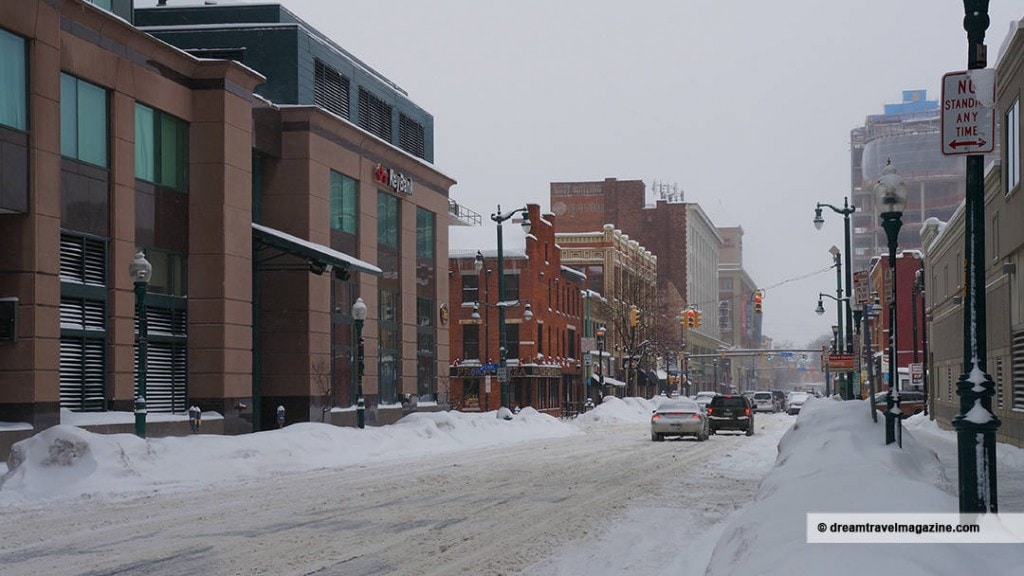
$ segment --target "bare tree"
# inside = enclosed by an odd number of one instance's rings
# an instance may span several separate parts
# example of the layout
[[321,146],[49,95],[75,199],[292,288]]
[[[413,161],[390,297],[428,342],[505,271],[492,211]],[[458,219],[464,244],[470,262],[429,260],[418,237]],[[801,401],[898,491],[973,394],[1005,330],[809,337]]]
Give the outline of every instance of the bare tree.
[[326,415],[334,405],[334,391],[331,379],[331,365],[329,359],[325,357],[319,357],[314,359],[311,365],[311,376],[314,383],[319,394],[321,409],[321,421],[326,423]]

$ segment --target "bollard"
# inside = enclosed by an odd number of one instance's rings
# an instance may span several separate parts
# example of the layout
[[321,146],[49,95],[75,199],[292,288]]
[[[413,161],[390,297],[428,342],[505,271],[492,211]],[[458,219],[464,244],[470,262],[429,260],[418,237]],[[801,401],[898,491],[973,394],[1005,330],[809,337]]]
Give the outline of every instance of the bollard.
[[276,414],[278,429],[284,427],[286,410],[281,404],[277,408]]
[[189,416],[191,431],[197,434],[201,426],[201,410],[196,406],[191,406],[189,409]]
[[147,414],[146,401],[145,397],[140,396],[135,398],[135,421],[136,435],[142,438],[146,438],[146,418]]

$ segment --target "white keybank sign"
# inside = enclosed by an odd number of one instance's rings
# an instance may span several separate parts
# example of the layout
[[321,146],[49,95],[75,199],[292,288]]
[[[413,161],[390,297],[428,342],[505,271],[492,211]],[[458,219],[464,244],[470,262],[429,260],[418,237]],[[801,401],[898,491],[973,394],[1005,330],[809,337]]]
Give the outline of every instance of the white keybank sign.
[[946,73],[943,77],[942,100],[942,154],[947,155],[982,154],[994,152],[995,126],[994,110],[995,90],[995,69],[986,69]]

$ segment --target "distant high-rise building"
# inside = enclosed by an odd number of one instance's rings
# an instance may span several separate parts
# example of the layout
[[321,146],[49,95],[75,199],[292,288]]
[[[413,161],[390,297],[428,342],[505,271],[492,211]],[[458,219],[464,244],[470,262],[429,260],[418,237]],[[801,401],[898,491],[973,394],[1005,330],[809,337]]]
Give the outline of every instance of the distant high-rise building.
[[899,238],[899,249],[921,249],[920,229],[923,221],[930,217],[948,221],[965,195],[965,161],[959,156],[944,156],[941,151],[941,113],[937,100],[928,100],[926,90],[905,90],[902,102],[885,105],[883,114],[867,115],[864,125],[851,130],[851,202],[858,209],[851,217],[852,245],[852,265],[854,270],[867,269],[872,256],[887,253],[887,240],[875,205],[874,186],[886,162],[891,161],[906,184],[908,196]]

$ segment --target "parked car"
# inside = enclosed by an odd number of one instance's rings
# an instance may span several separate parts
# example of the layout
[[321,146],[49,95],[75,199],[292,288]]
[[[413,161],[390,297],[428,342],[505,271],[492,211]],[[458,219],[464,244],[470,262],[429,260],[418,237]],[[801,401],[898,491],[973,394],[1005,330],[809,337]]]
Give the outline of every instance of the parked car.
[[[899,391],[901,418],[905,418],[923,412],[925,403],[925,396],[923,392],[917,391]],[[875,393],[875,409],[883,413],[887,410],[887,391]]]
[[777,408],[780,411],[786,411],[788,407],[787,404],[787,396],[785,391],[781,390],[773,390],[771,391],[776,402]]
[[652,441],[662,441],[668,436],[693,436],[698,441],[705,441],[709,435],[707,412],[696,401],[683,398],[663,401],[654,411],[651,417],[651,435]]
[[792,392],[789,396],[787,402],[787,413],[790,415],[795,415],[799,413],[806,400],[810,397],[810,393],[804,392]]
[[715,434],[720,430],[744,431],[748,437],[754,434],[754,415],[748,400],[741,395],[721,395],[713,397],[707,408],[710,434]]
[[771,392],[765,391],[754,392],[751,399],[753,411],[776,412],[777,408],[774,397]]

